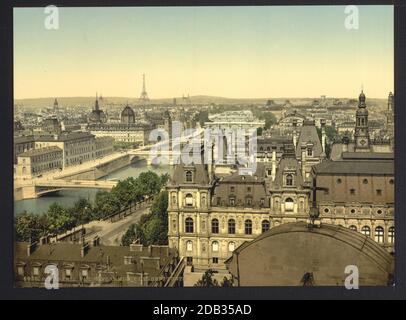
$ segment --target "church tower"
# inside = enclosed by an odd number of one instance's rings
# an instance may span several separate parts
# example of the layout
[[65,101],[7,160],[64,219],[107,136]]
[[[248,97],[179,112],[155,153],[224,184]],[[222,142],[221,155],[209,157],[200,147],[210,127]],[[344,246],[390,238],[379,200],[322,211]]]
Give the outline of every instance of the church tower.
[[57,116],[59,113],[59,105],[57,99],[55,98],[53,106],[53,110],[55,115]]
[[393,127],[394,122],[394,96],[392,92],[390,92],[388,98],[388,108],[386,113],[387,117],[387,124],[389,130],[392,125]]
[[368,122],[368,112],[366,104],[366,97],[362,90],[359,99],[358,109],[356,113],[356,124],[354,137],[355,139],[355,151],[362,151],[366,152],[370,151],[370,140]]

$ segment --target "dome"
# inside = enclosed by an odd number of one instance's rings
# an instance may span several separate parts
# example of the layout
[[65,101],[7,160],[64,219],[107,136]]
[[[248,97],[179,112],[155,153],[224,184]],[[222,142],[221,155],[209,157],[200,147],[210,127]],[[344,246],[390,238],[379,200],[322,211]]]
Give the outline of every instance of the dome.
[[390,284],[393,278],[394,268],[394,258],[382,247],[367,236],[341,226],[322,224],[320,228],[309,229],[305,222],[283,224],[273,228],[259,236],[254,241],[244,242],[241,246],[234,250],[232,257],[225,262],[228,270],[239,282],[239,286],[303,286],[302,280],[306,274],[311,273],[314,280],[314,285],[329,286],[342,286],[347,276],[345,272],[347,266],[353,265],[357,266],[363,276],[359,278],[361,286],[384,286]]
[[132,108],[128,105],[126,105],[126,106],[123,110],[121,114],[121,122],[124,123],[135,123],[135,114]]

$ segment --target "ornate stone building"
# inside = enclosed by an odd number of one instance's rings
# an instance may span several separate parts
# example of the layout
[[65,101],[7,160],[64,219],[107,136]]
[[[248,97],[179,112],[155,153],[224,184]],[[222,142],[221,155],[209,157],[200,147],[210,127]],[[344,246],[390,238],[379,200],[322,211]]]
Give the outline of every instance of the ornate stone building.
[[264,164],[258,164],[256,173],[252,175],[240,175],[236,172],[220,179],[214,175],[214,167],[210,165],[198,164],[188,165],[180,164],[175,169],[173,177],[167,187],[169,196],[168,213],[168,234],[170,247],[178,249],[181,256],[186,258],[187,262],[198,268],[224,268],[223,262],[232,255],[233,250],[246,241],[251,241],[274,226],[289,222],[306,221],[309,207],[308,200],[310,192],[304,185],[301,166],[295,157],[294,149],[287,150],[277,166],[272,169],[269,176],[268,167]]
[[393,153],[393,143],[389,140],[374,140],[370,138],[369,115],[367,108],[365,95],[362,91],[359,97],[358,108],[356,112],[356,120],[354,134],[354,138],[350,137],[346,137],[340,142],[333,143],[331,154],[331,159],[335,161],[338,160],[342,160],[344,156],[349,156],[352,154],[357,154],[357,158],[365,157],[367,160],[371,155],[374,157],[381,156],[386,157],[387,154]]
[[317,191],[317,199],[323,223],[339,225],[346,227],[370,237],[390,251],[394,250],[395,233],[394,216],[394,190],[395,186],[394,175],[394,160],[371,160],[360,160],[326,161],[313,168],[314,183],[318,187],[326,188],[326,191]]
[[89,132],[97,137],[110,137],[114,139],[114,141],[133,143],[141,145],[148,144],[149,140],[149,135],[154,126],[144,123],[137,123],[135,119],[135,114],[132,108],[127,104],[121,113],[121,123],[105,123],[103,122],[89,123],[88,128]]

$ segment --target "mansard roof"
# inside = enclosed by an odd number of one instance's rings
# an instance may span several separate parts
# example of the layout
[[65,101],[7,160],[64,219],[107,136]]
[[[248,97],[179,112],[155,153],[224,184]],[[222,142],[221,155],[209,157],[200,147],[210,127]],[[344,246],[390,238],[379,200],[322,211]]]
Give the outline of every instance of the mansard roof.
[[321,156],[323,152],[322,146],[318,135],[316,126],[312,123],[308,122],[304,122],[303,126],[300,127],[300,131],[299,138],[297,143],[296,154],[297,158],[301,158],[301,148],[302,144],[311,143],[313,143],[313,157],[321,157]]

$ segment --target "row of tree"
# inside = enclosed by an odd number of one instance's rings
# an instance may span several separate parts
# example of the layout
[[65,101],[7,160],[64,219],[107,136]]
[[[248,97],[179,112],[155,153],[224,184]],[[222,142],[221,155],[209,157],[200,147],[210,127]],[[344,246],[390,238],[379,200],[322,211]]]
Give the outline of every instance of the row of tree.
[[130,226],[129,228],[122,238],[121,243],[124,246],[128,246],[136,240],[143,245],[164,245],[168,244],[168,215],[167,211],[168,203],[168,195],[166,191],[162,191],[154,200],[149,213],[142,216],[139,222]]
[[66,208],[56,203],[52,204],[46,213],[41,214],[37,214],[25,212],[17,215],[14,220],[15,225],[16,241],[36,241],[41,237],[47,235],[59,234],[78,226],[94,220],[100,220],[110,216],[118,212],[133,203],[141,201],[146,197],[158,194],[166,183],[169,177],[167,174],[160,176],[151,171],[141,173],[136,179],[131,177],[121,181],[109,192],[105,191],[99,191],[93,204],[89,201],[85,199],[80,199],[71,207]]

